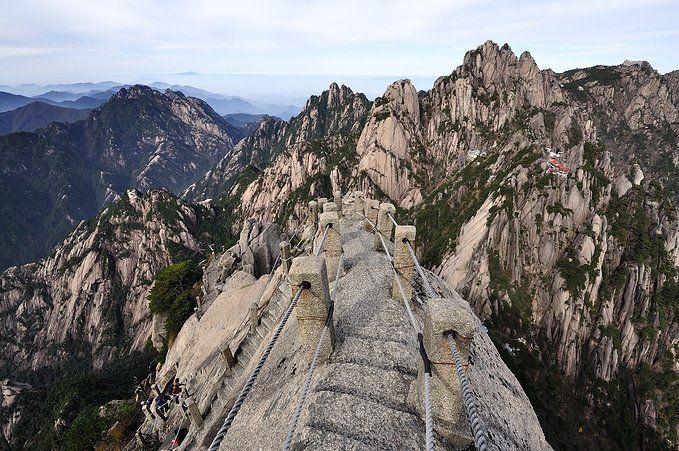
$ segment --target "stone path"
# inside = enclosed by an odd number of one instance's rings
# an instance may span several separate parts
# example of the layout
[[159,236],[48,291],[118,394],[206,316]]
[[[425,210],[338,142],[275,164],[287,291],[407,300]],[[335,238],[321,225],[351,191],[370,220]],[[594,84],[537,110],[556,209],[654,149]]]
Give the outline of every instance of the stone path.
[[408,393],[417,376],[418,353],[416,341],[403,304],[391,299],[390,292],[393,277],[386,255],[372,250],[373,235],[360,229],[361,222],[343,221],[344,275],[341,279],[335,303],[335,320],[336,342],[335,351],[328,362],[318,368],[315,383],[308,401],[308,420],[299,431],[298,445],[321,449],[420,449],[423,445],[424,425],[418,414],[408,402]]

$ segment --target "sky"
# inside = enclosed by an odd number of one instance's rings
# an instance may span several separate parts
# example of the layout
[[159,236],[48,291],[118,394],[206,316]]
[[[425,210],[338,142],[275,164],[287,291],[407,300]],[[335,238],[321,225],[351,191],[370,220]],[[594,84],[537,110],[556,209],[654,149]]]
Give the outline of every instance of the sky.
[[[624,59],[648,60],[661,74],[679,68],[679,2],[654,0],[565,1],[449,0],[438,1],[302,0],[252,0],[132,1],[84,0],[32,1],[0,0],[0,84],[46,83],[114,80],[122,82],[157,81],[182,82],[228,94],[246,94],[248,89],[279,90],[289,82],[296,84],[313,79],[323,83],[333,79],[374,80],[392,77],[411,77],[421,82],[418,88],[427,89],[436,76],[449,74],[461,62],[465,52],[491,39],[500,44],[508,43],[517,55],[529,50],[540,68],[551,68],[558,71],[601,64],[620,64]],[[245,85],[234,89],[224,74],[259,74],[271,80],[282,74],[294,77],[258,88]],[[172,75],[192,71],[202,75]]]

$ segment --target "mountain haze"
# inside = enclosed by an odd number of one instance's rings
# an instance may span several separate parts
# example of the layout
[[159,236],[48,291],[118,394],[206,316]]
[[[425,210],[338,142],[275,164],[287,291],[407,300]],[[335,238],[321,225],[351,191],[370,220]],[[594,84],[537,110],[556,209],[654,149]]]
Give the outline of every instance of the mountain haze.
[[89,109],[84,109],[66,108],[52,105],[41,102],[32,102],[26,105],[10,111],[0,113],[0,135],[23,131],[32,132],[45,127],[53,122],[71,123],[86,118],[89,113]]
[[147,87],[135,86],[128,89],[121,89],[101,107],[92,111],[86,119],[72,124],[54,123],[37,133],[16,133],[0,137],[0,160],[5,169],[0,177],[0,185],[4,194],[0,202],[0,226],[4,232],[1,241],[0,268],[36,259],[44,255],[82,220],[96,215],[102,207],[117,199],[129,188],[164,188],[177,193],[184,189],[202,172],[231,152],[233,145],[232,134],[237,135],[238,131],[228,124],[203,101],[170,91],[162,93]]

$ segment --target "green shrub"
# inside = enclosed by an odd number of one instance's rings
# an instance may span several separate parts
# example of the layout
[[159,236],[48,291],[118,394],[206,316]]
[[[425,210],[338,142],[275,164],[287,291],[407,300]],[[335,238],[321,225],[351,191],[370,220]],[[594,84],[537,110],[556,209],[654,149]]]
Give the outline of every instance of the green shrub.
[[375,114],[375,121],[378,122],[382,121],[391,116],[391,112],[389,110],[385,110]]
[[569,248],[562,259],[557,263],[557,267],[565,281],[567,289],[574,297],[578,297],[582,289],[584,289],[586,284],[589,271],[589,265],[580,265],[574,249]]
[[154,314],[168,313],[165,322],[166,340],[158,358],[162,361],[167,350],[168,342],[176,337],[184,323],[192,314],[196,305],[196,294],[192,288],[202,278],[202,271],[190,260],[168,266],[156,274],[155,283],[148,296],[149,304],[149,310]]
[[176,337],[185,321],[189,318],[194,311],[194,307],[196,306],[196,298],[189,292],[184,292],[178,296],[168,311],[168,316],[165,323],[165,329],[169,337]]
[[94,406],[88,406],[81,410],[64,436],[64,449],[76,451],[93,449],[100,439],[104,430],[111,426],[111,420],[107,418],[101,418],[98,414],[98,408]]
[[155,283],[148,296],[150,312],[154,314],[161,314],[170,311],[177,300],[185,300],[184,294],[190,291],[193,286],[201,278],[201,271],[191,261],[184,261],[184,262],[173,264],[159,271],[155,278]]

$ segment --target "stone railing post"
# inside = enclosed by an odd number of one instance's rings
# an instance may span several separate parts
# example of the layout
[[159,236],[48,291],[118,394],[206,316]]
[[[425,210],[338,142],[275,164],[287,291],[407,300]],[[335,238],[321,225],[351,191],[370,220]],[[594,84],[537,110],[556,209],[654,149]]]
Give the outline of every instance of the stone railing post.
[[285,274],[288,274],[291,264],[291,244],[287,241],[282,241],[280,244],[280,253],[281,265]]
[[316,227],[318,223],[318,204],[317,202],[312,200],[308,202],[309,215],[308,218],[308,225]]
[[414,263],[407,247],[406,241],[409,241],[414,247],[415,243],[416,230],[415,226],[409,225],[400,225],[395,228],[393,260],[394,267],[397,273],[393,282],[392,291],[392,298],[395,300],[401,300],[402,296],[396,278],[400,280],[407,301],[411,300],[413,291],[412,286]]
[[389,203],[382,203],[379,207],[377,219],[377,229],[375,233],[374,244],[374,249],[379,251],[383,250],[382,240],[380,238],[380,233],[385,243],[390,240],[393,227],[393,223],[387,214],[395,215],[395,208],[393,204]]
[[319,213],[324,211],[323,208],[324,204],[328,202],[328,199],[323,197],[322,198],[318,198],[317,202],[318,204],[318,209]]
[[334,202],[337,207],[338,215],[341,219],[343,212],[342,214],[343,205],[341,192],[337,191],[333,193]]
[[[290,282],[292,287],[305,286],[301,293],[296,309],[296,315],[298,323],[299,337],[304,355],[310,364],[314,354],[328,315],[330,304],[327,269],[324,258],[316,256],[302,256],[294,259],[290,272]],[[319,362],[325,361],[331,354],[334,348],[334,330],[331,322],[329,333],[325,337],[319,356]]]
[[326,239],[324,243],[324,253],[326,261],[328,275],[330,283],[335,279],[337,269],[339,264],[339,260],[342,253],[342,248],[339,219],[335,211],[326,211],[320,215],[320,230],[324,230],[327,225],[329,227]]
[[[466,303],[462,299],[434,298],[427,300],[425,305],[423,341],[426,352],[431,364],[431,394],[434,429],[457,447],[464,448],[473,441],[465,412],[459,379],[455,369],[455,363],[450,348],[447,335],[452,332],[456,337],[457,348],[464,366],[467,367],[469,359],[469,351],[476,325],[476,320]],[[424,367],[421,361],[418,376],[419,396],[424,399],[422,379],[424,375]]]
[[366,218],[364,222],[364,229],[368,231],[374,231],[374,226],[377,222],[378,213],[379,205],[379,201],[374,199],[365,199],[364,206],[364,211],[363,213]]
[[338,208],[335,202],[326,202],[323,206],[323,213],[328,212],[337,212]]
[[201,427],[203,423],[203,418],[195,401],[192,397],[187,399],[186,403],[188,410],[189,416],[192,424],[196,427]]
[[364,212],[364,195],[362,191],[355,191],[354,194],[354,216],[359,219]]
[[258,309],[258,304],[257,302],[253,302],[249,307],[249,314],[248,318],[249,318],[250,333],[254,333],[259,324]]
[[222,360],[226,368],[226,373],[230,373],[232,369],[235,365],[236,364],[236,360],[229,346],[227,345],[225,349],[222,350],[220,354],[221,354]]
[[337,215],[338,219],[341,219],[341,213],[338,208],[337,204],[334,202],[328,202],[324,204],[323,212],[333,212]]

